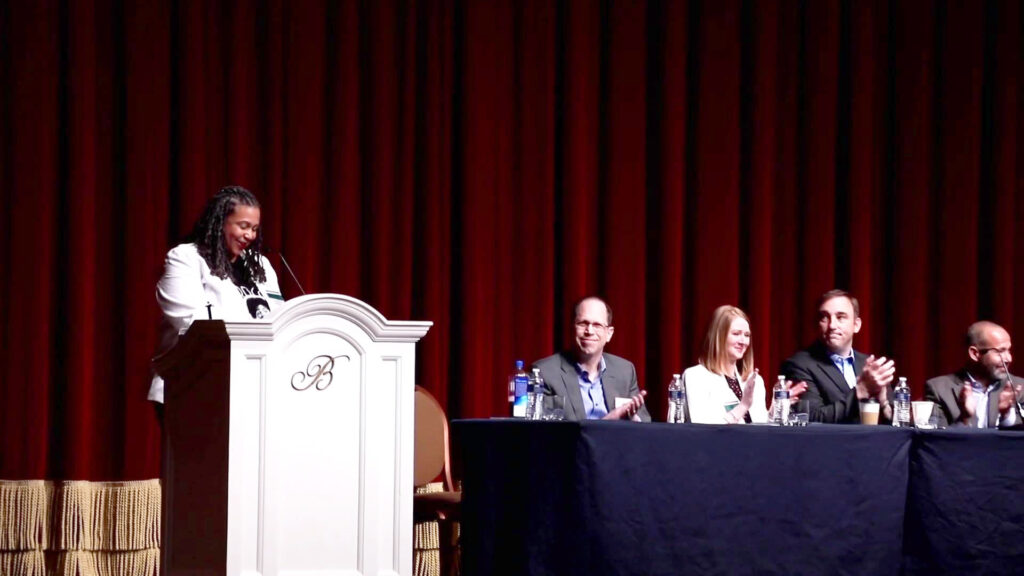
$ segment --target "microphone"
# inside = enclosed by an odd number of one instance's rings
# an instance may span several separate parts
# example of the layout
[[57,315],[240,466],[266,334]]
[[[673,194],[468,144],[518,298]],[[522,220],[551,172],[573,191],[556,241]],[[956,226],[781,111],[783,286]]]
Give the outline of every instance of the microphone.
[[1010,372],[1010,367],[1006,365],[1008,360],[999,355],[999,360],[1002,364],[1002,371],[1007,372],[1007,381],[1014,390],[1014,399],[1017,406],[1017,422],[1015,423],[1015,427],[1021,425],[1024,420],[1024,397],[1021,396],[1021,389],[1014,382],[1014,376]]
[[278,251],[278,254],[287,271],[293,280],[299,288],[303,295],[306,295],[306,293],[298,279],[287,262],[282,251]]
[[1014,382],[1013,376],[1010,373],[1004,357],[1000,355],[1002,366],[1006,374],[1007,381],[1013,389],[1017,406],[1018,418],[1024,418],[1024,398],[1022,398],[1021,391]]

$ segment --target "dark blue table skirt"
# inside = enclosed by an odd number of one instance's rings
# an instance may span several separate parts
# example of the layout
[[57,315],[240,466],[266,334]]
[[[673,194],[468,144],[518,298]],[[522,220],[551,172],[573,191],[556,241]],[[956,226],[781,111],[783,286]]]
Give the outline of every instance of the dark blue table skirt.
[[1024,574],[1024,433],[988,430],[948,430],[916,434],[911,452],[906,523],[906,573],[911,574]]
[[747,573],[824,574],[840,569],[856,574],[899,574],[911,433],[902,430],[833,426],[786,428],[650,424],[618,422],[555,423],[493,420],[455,422],[464,457],[463,560],[466,574],[734,574]]
[[[878,574],[987,572],[992,567],[1020,566],[1024,501],[1010,503],[1023,488],[1022,435],[985,431],[912,431],[881,427],[815,425],[804,428],[646,424],[622,422],[530,422],[497,419],[456,421],[453,425],[464,466],[463,565],[465,575],[516,574]],[[972,478],[973,488],[958,489]],[[990,544],[1000,547],[994,560]]]

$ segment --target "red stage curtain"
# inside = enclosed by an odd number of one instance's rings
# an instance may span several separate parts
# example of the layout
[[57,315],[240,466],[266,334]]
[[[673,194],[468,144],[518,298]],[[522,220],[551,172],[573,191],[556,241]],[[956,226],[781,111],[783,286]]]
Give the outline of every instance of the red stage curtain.
[[[158,317],[153,291],[165,251],[187,232],[207,197],[228,182],[248,186],[262,198],[267,245],[285,253],[307,291],[346,293],[367,301],[389,317],[433,320],[435,326],[419,347],[418,379],[458,418],[504,414],[503,380],[515,359],[539,359],[568,342],[569,304],[586,293],[604,294],[615,310],[616,336],[608,349],[635,361],[655,415],[663,413],[668,375],[694,363],[710,312],[720,303],[738,304],[752,316],[757,364],[770,381],[781,359],[815,338],[814,301],[827,288],[847,287],[861,299],[864,322],[857,348],[893,356],[919,396],[925,378],[954,369],[963,361],[962,334],[972,320],[992,317],[1020,336],[1024,323],[1015,295],[1024,288],[1024,250],[1013,230],[1024,218],[1021,78],[1024,20],[1019,2],[858,2],[439,0],[348,2],[124,2],[108,0],[13,0],[0,8],[0,477],[114,480],[158,475],[158,429],[145,395]],[[299,291],[272,254],[289,297]]]

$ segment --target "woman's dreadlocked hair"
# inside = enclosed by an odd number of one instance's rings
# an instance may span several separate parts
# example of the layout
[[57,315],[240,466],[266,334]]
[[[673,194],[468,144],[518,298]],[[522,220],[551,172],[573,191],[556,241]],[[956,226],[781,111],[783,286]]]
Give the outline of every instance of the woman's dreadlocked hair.
[[[223,231],[225,221],[233,212],[238,204],[259,208],[258,199],[248,190],[239,186],[228,186],[221,189],[206,205],[203,212],[186,241],[196,244],[199,253],[204,259],[215,276],[226,279],[232,275],[231,255],[226,246]],[[266,274],[261,262],[262,228],[258,228],[255,238],[240,256],[244,278],[235,279],[245,284],[266,282]]]

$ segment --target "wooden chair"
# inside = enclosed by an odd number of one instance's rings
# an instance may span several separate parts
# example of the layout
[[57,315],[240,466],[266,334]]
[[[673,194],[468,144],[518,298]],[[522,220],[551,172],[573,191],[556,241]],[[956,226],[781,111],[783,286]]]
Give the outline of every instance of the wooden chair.
[[434,481],[440,476],[443,484],[443,491],[416,493],[414,497],[414,522],[438,522],[439,532],[440,575],[445,576],[458,574],[456,524],[460,521],[461,491],[455,490],[451,475],[448,421],[442,408],[435,398],[424,388],[416,385],[415,402],[414,486],[421,487]]

